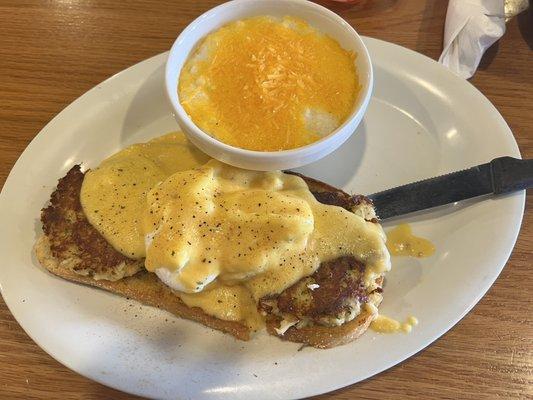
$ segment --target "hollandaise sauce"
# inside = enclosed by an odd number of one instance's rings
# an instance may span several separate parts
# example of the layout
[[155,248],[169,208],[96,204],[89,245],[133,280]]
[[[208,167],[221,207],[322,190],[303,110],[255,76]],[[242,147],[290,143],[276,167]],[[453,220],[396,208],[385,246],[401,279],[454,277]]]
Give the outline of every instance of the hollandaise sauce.
[[396,333],[400,332],[407,333],[411,332],[412,328],[418,324],[418,319],[413,316],[408,317],[403,323],[392,318],[388,317],[384,315],[378,315],[372,322],[370,326],[372,330],[381,333]]
[[[385,238],[382,228],[342,208],[321,204],[315,199],[302,178],[278,171],[262,172],[243,170],[212,160],[202,167],[174,174],[148,192],[144,231],[146,235],[146,268],[155,272],[167,283],[184,292],[197,292],[216,279],[229,285],[239,283],[247,287],[256,301],[265,295],[278,293],[318,268],[321,261],[327,261],[342,255],[352,255],[367,266],[369,284],[381,273],[389,268],[389,256],[384,244]],[[164,268],[170,272],[158,273],[158,268]]]
[[435,253],[435,247],[429,240],[413,235],[411,226],[408,224],[401,224],[396,227],[387,233],[387,246],[392,256],[407,256],[419,258],[428,257]]
[[372,223],[342,208],[318,203],[302,178],[278,171],[262,172],[243,170],[212,160],[190,146],[181,134],[171,134],[144,144],[131,146],[103,161],[99,167],[87,172],[81,191],[81,201],[88,220],[117,250],[132,258],[145,258],[146,269],[155,273],[162,282],[174,290],[187,305],[200,308],[209,314],[225,320],[242,321],[255,330],[261,325],[262,319],[257,310],[257,301],[266,295],[279,293],[303,277],[312,274],[322,262],[350,254],[366,266],[365,283],[371,289],[377,277],[390,268],[389,254],[385,245],[385,235],[379,224]]
[[131,258],[145,258],[145,245],[142,223],[147,193],[157,184],[176,172],[197,167],[208,161],[209,157],[190,144],[183,134],[180,132],[168,134],[145,143],[135,144],[122,150],[105,160],[96,168],[86,172],[80,195],[81,204],[88,220],[116,250]]
[[343,49],[336,40],[314,29],[302,20],[291,17],[275,18],[268,15],[241,20],[228,24],[206,36],[184,65],[179,78],[178,91],[181,104],[197,126],[225,143],[250,150],[267,151],[285,150],[307,145],[329,134],[344,122],[352,111],[360,89],[355,66],[355,54]]

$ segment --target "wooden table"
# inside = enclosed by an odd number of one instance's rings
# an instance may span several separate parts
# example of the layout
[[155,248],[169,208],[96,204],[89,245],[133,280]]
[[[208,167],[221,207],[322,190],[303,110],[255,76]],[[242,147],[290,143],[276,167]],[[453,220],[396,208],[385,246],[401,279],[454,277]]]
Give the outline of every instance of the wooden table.
[[[4,182],[14,163],[26,146],[48,121],[84,92],[111,75],[131,65],[168,49],[179,32],[194,18],[215,5],[216,1],[170,0],[119,1],[79,0],[0,0],[0,184]],[[374,378],[320,397],[337,399],[360,398],[376,399],[463,398],[524,398],[533,396],[533,340],[532,307],[533,287],[531,278],[533,227],[530,196],[520,236],[508,265],[489,292],[469,314],[447,334],[416,356]],[[67,369],[45,353],[23,332],[2,301],[0,305],[0,399],[130,399],[135,398],[95,383]],[[524,157],[533,158],[533,10],[512,20],[503,39],[489,50],[472,82],[492,101],[507,121],[514,133]],[[415,1],[399,0],[361,0],[355,7],[335,6],[336,10],[362,34],[386,40],[415,50],[435,59],[439,57],[447,2],[440,0]]]

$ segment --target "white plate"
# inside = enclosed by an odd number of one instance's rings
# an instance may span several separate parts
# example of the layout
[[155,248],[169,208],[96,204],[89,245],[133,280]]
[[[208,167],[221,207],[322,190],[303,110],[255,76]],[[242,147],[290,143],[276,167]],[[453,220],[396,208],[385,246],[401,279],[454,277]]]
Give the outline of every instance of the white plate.
[[[315,395],[357,382],[396,364],[419,351],[448,330],[475,305],[500,273],[515,243],[523,213],[524,193],[444,208],[405,220],[412,223],[416,233],[433,241],[438,249],[434,256],[424,260],[393,258],[393,269],[387,278],[382,313],[400,319],[413,314],[421,321],[411,334],[380,335],[370,331],[354,343],[326,351],[309,348],[297,352],[299,346],[263,334],[246,344],[192,322],[173,318],[161,311],[142,306],[99,290],[70,283],[49,274],[38,265],[31,249],[42,228],[38,217],[57,181],[76,162],[92,167],[105,157],[127,145],[176,129],[163,89],[164,53],[134,66],[100,84],[70,105],[45,127],[22,154],[5,183],[0,200],[0,254],[4,255],[0,276],[2,294],[13,315],[31,338],[53,357],[80,374],[117,389],[155,398],[272,398],[281,399]],[[375,92],[366,116],[357,133],[334,154],[300,171],[356,193],[370,193],[408,182],[475,165],[503,155],[521,156],[506,122],[484,96],[466,81],[459,79],[433,61],[414,52],[378,40],[365,39],[375,67]]]

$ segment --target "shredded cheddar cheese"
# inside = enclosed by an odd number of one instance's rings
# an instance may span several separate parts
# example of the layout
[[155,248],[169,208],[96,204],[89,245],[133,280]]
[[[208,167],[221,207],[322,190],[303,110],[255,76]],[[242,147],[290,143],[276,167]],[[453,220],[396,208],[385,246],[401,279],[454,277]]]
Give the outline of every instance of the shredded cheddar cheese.
[[344,122],[352,110],[360,88],[355,67],[355,55],[342,48],[337,41],[317,31],[301,20],[290,17],[279,19],[263,16],[238,21],[225,26],[207,36],[186,63],[181,72],[178,89],[181,104],[198,127],[227,144],[251,150],[268,151],[286,150],[307,145],[330,133]]

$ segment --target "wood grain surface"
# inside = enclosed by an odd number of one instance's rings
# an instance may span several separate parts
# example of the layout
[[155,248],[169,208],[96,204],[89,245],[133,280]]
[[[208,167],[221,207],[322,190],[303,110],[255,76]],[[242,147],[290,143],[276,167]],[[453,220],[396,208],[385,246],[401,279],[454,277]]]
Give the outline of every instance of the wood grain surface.
[[[55,0],[46,1],[0,0],[0,181],[2,185],[16,160],[27,145],[46,123],[70,103],[99,82],[129,66],[168,49],[179,32],[198,15],[215,5],[217,1],[171,0],[118,1],[114,0]],[[423,399],[516,399],[533,397],[533,375],[532,270],[533,217],[530,194],[520,236],[508,264],[494,285],[476,307],[453,329],[422,352],[399,365],[368,380],[320,397],[324,399]],[[41,350],[21,329],[2,301],[0,305],[0,399],[131,399],[135,398],[95,383],[67,369]],[[484,57],[480,69],[471,82],[492,101],[511,127],[524,157],[533,158],[533,14],[531,10],[510,21],[505,35]],[[328,4],[362,34],[382,39],[413,49],[434,59],[438,58],[442,45],[442,36],[447,2],[440,0],[415,1],[399,0],[361,0],[354,6]]]

